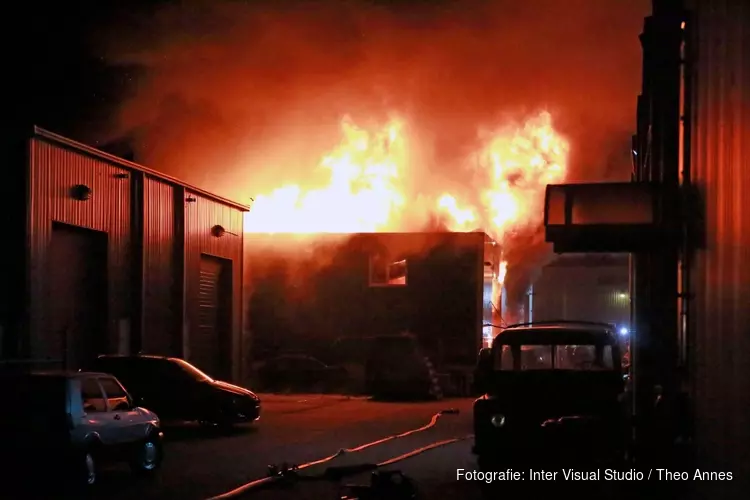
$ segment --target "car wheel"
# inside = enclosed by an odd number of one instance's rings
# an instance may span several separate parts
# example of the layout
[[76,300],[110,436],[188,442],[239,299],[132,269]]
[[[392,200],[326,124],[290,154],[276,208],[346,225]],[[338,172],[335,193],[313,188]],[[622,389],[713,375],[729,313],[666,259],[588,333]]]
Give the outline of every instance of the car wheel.
[[163,455],[162,444],[153,438],[146,438],[137,448],[131,463],[131,467],[135,473],[147,476],[155,473],[160,467]]
[[92,451],[90,451],[85,454],[84,458],[85,476],[87,486],[92,487],[96,485],[98,480],[97,467],[95,457]]
[[68,483],[73,492],[82,496],[86,496],[88,492],[92,492],[98,484],[98,468],[96,455],[92,449],[88,449],[84,453],[80,454],[74,464],[73,476]]

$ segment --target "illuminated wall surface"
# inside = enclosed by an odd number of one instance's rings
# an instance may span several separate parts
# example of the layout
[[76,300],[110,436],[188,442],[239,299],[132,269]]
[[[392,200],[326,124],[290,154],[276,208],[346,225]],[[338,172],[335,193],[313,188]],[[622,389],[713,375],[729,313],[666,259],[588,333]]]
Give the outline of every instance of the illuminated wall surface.
[[599,321],[625,326],[629,325],[630,311],[629,286],[629,264],[627,255],[583,255],[567,254],[557,258],[543,268],[533,287],[530,313],[534,321],[555,320],[576,320]]
[[750,49],[750,8],[746,2],[730,0],[710,1],[687,1],[693,15],[691,35],[695,85],[692,106],[692,141],[690,154],[692,179],[704,197],[699,226],[705,228],[704,240],[691,265],[691,291],[694,295],[688,315],[688,362],[691,390],[694,397],[696,451],[701,461],[716,470],[733,471],[736,480],[726,485],[697,484],[696,486],[735,490],[731,496],[727,490],[724,498],[742,498],[750,489],[750,367],[747,360],[750,352],[750,265],[750,206],[746,200],[750,188]]

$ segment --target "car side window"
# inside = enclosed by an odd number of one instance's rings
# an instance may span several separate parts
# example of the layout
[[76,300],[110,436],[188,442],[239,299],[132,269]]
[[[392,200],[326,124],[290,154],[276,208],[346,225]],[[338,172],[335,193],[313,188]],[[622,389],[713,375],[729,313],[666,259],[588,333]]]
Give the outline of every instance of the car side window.
[[100,378],[99,381],[106,395],[109,408],[112,411],[127,411],[131,409],[131,405],[127,393],[119,383],[113,378],[105,377],[107,378]]
[[86,413],[106,412],[107,408],[104,395],[99,384],[95,378],[85,378],[81,380],[81,393],[83,404],[83,408]]
[[183,368],[175,363],[171,362],[167,362],[165,363],[160,363],[160,367],[162,376],[163,378],[171,383],[180,383],[184,381],[189,378],[188,374],[186,372]]

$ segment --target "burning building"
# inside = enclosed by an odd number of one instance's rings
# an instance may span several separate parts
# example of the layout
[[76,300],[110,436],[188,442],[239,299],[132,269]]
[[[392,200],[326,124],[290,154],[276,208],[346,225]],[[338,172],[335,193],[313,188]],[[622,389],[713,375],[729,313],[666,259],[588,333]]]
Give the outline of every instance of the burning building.
[[[568,143],[554,131],[549,113],[540,113],[519,124],[511,124],[486,139],[471,158],[470,179],[456,192],[437,190],[429,178],[416,183],[425,189],[415,191],[408,179],[411,169],[408,136],[402,123],[396,119],[375,132],[357,127],[347,119],[342,124],[343,141],[321,160],[319,170],[328,174],[329,182],[305,189],[303,184],[285,185],[256,198],[245,220],[247,273],[248,323],[252,331],[254,356],[259,359],[287,349],[324,353],[335,339],[412,331],[436,364],[473,366],[478,350],[489,342],[503,321],[503,303],[512,311],[516,306],[500,299],[505,274],[519,270],[504,258],[500,248],[529,240],[518,235],[534,234],[541,223],[543,186],[552,180],[564,178]],[[519,259],[534,255],[518,251]]]
[[239,379],[242,353],[242,217],[245,207],[141,166],[38,128],[31,133],[21,132],[14,136],[5,158],[12,165],[3,181],[15,197],[3,197],[10,236],[5,242],[12,258],[4,285],[0,321],[3,358],[28,358],[58,362],[69,368],[81,367],[95,354],[144,352],[185,357],[214,376]]

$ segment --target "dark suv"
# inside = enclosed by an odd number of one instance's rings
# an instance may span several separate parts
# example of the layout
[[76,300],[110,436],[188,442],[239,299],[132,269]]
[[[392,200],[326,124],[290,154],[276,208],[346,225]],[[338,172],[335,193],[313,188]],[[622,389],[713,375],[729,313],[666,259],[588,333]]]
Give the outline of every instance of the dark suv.
[[624,453],[625,435],[625,413],[622,399],[624,384],[619,343],[614,327],[605,324],[578,322],[548,322],[516,325],[504,329],[494,340],[491,349],[482,349],[475,376],[477,387],[483,395],[474,402],[475,453],[481,468],[494,467],[509,462],[530,461],[536,464],[546,460],[568,463],[575,461],[585,462],[620,459]]
[[145,355],[131,356],[102,355],[98,357],[93,367],[96,371],[114,374],[121,381],[139,402],[157,412],[164,421],[193,421],[225,427],[238,423],[255,421],[259,419],[261,403],[257,395],[247,389],[211,378],[194,366],[184,360],[177,358]]

